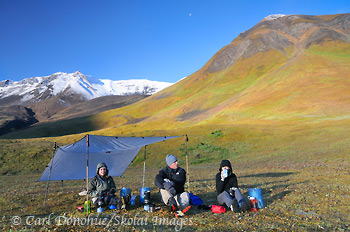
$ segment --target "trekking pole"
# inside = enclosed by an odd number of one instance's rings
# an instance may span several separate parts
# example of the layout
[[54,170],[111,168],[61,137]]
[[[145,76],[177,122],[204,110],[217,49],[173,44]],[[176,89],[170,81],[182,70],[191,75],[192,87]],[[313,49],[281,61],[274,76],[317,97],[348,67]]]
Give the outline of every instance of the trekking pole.
[[[86,192],[87,190],[86,199],[86,212],[88,216],[89,213],[89,208],[88,193],[88,174],[89,158],[89,135],[87,135],[87,149],[86,158],[87,162],[86,171]],[[85,207],[85,204],[84,205]]]
[[145,145],[144,154],[144,161],[143,176],[143,182],[142,187],[144,188],[145,173],[145,169],[146,163],[145,165],[146,157],[146,149],[147,145]]
[[190,192],[190,181],[189,183],[190,177],[189,171],[188,160],[188,156],[187,147],[188,137],[186,133],[185,138],[185,145],[186,161],[187,170],[188,182],[187,180],[188,184],[188,192]]
[[49,186],[51,175],[53,163],[54,155],[55,151],[57,146],[56,147],[56,143],[55,141],[53,148],[52,157],[50,167],[49,176],[47,184],[46,191],[44,199],[44,207],[46,204],[47,197]]

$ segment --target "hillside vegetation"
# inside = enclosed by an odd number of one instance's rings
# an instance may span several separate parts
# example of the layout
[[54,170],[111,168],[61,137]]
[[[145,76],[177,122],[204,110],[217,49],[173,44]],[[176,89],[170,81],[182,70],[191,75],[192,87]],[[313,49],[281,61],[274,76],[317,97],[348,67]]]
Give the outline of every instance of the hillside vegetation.
[[37,126],[32,128],[3,136],[2,138],[18,138],[55,136],[97,130],[102,130],[97,132],[112,135],[127,135],[138,134],[147,136],[152,135],[152,131],[185,130],[191,126],[250,124],[267,124],[281,121],[298,123],[331,120],[340,120],[350,118],[350,97],[348,89],[350,88],[350,44],[334,42],[328,42],[321,45],[311,45],[304,55],[294,58],[292,63],[282,53],[273,50],[237,62],[228,70],[212,74],[204,73],[200,71],[155,95],[134,104],[83,118],[60,121]]

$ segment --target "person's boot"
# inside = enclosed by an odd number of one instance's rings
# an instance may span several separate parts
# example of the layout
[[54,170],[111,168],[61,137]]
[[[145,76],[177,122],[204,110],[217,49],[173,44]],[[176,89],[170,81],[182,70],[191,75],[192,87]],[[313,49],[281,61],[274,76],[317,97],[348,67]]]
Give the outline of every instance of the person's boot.
[[244,212],[250,211],[250,205],[245,201],[241,203],[241,211]]
[[188,212],[191,208],[191,205],[189,205],[182,210],[182,211],[184,214]]
[[110,205],[114,205],[116,208],[117,209],[119,210],[122,209],[122,203],[123,205],[121,198],[117,198],[113,197],[113,199],[112,197],[109,203]]
[[172,211],[176,211],[177,209],[177,203],[175,199],[173,198],[175,197],[171,197],[170,199],[169,197],[168,204],[170,206],[170,210]]
[[232,205],[230,207],[231,211],[236,212],[234,213],[238,213],[240,211],[239,208],[238,202],[237,199],[234,199]]

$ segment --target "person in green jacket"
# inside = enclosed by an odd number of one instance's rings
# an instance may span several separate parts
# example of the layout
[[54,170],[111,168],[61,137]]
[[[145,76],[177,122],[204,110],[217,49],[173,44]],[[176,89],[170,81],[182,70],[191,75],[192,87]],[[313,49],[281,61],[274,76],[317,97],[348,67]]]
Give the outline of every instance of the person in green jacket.
[[92,202],[93,202],[95,206],[100,207],[106,206],[113,205],[117,207],[120,203],[120,199],[116,198],[115,193],[116,193],[116,189],[115,184],[113,179],[108,173],[108,169],[106,164],[104,163],[100,163],[97,165],[96,176],[89,180],[88,187],[88,195],[92,198]]

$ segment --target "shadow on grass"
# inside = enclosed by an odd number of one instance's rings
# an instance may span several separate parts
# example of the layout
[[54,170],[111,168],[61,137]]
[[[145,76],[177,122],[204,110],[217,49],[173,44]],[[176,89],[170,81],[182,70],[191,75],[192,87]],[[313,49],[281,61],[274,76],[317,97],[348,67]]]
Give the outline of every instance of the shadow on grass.
[[[279,179],[275,178],[287,177],[295,174],[298,172],[269,172],[267,173],[262,173],[246,175],[238,177],[238,182],[243,184],[239,184],[240,190],[245,189],[260,188],[262,192],[262,196],[264,201],[265,206],[269,205],[278,200],[284,199],[283,198],[292,192],[288,189],[294,185],[288,182],[287,178]],[[197,195],[207,202],[207,204],[218,204],[216,198],[216,192],[209,192]],[[197,186],[204,187],[211,183],[215,187],[215,179],[202,179],[200,180],[195,180]],[[255,184],[249,184],[250,181],[240,181],[241,178],[256,178],[263,181],[259,181]],[[247,199],[248,195],[248,191],[242,191],[242,193]]]
[[[245,188],[249,189],[256,188],[260,188],[262,192],[263,201],[265,206],[269,205],[278,200],[282,199],[286,196],[292,192],[288,189],[292,186],[296,184],[293,184],[287,182],[289,181],[285,179],[277,180],[273,179],[276,178],[284,177],[296,174],[298,172],[267,172],[269,173],[264,173],[254,174],[242,176],[242,178],[268,178],[269,181],[260,182],[259,184],[253,184],[251,185],[247,184],[243,184],[242,187]],[[248,197],[248,192],[244,195]],[[279,193],[272,195],[272,193],[276,193],[277,192]]]
[[252,174],[243,176],[240,177],[242,178],[259,177],[259,178],[268,177],[282,177],[292,175],[297,173],[295,172],[269,172],[267,173]]
[[62,120],[50,122],[45,122],[34,124],[29,127],[14,131],[14,132],[6,134],[1,136],[0,139],[18,139],[35,138],[50,137],[54,137],[75,134],[87,132],[99,129],[100,128],[97,124],[92,121],[91,116],[84,117],[76,118],[72,119]]

